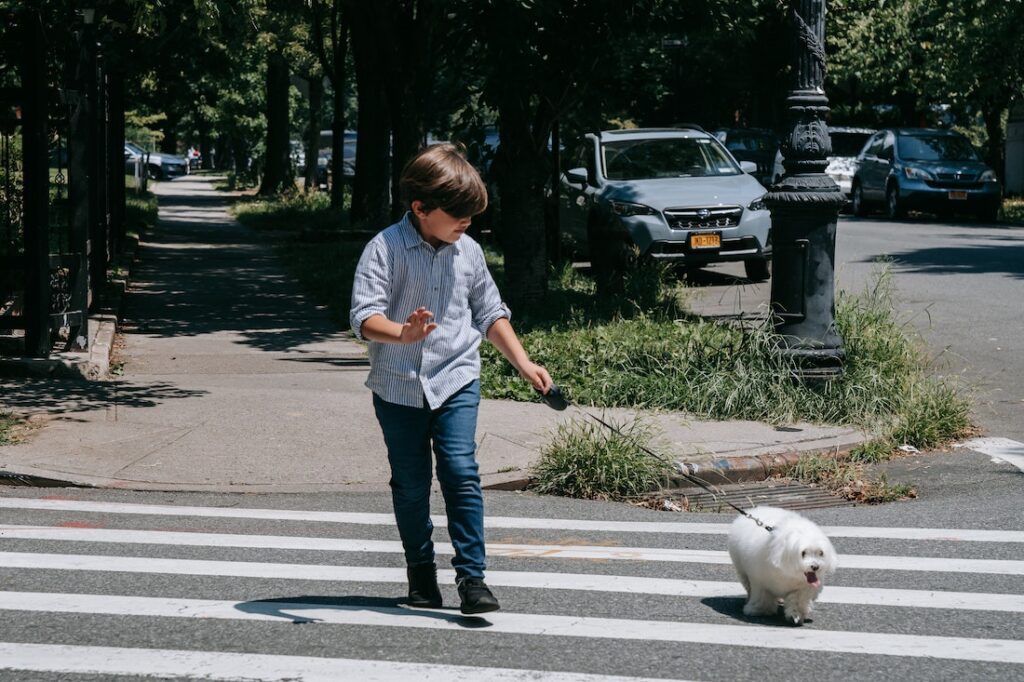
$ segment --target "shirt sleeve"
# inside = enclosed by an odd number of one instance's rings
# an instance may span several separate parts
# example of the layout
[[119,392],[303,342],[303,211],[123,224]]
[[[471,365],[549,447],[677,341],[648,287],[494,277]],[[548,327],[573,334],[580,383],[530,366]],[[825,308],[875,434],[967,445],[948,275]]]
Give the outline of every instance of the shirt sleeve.
[[388,305],[390,296],[391,264],[387,247],[381,239],[373,239],[366,246],[359,260],[354,277],[350,310],[350,326],[357,339],[365,340],[362,334],[361,327],[365,320],[377,314],[387,315]]
[[511,320],[511,313],[507,305],[502,301],[500,293],[487,267],[482,250],[478,245],[473,282],[469,291],[469,301],[472,314],[473,325],[484,338],[493,323],[503,317]]

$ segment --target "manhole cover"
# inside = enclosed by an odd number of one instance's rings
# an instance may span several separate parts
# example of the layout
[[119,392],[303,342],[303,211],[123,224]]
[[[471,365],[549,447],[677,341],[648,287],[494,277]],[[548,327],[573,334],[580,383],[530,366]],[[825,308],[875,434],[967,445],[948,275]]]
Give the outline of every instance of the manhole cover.
[[755,506],[766,505],[793,510],[801,510],[831,507],[843,507],[854,506],[854,502],[833,494],[824,489],[796,483],[763,482],[759,483],[731,484],[720,486],[724,494],[715,496],[699,488],[674,490],[667,495],[684,509],[694,512],[733,512],[732,508],[725,502],[727,501],[742,509],[748,509]]

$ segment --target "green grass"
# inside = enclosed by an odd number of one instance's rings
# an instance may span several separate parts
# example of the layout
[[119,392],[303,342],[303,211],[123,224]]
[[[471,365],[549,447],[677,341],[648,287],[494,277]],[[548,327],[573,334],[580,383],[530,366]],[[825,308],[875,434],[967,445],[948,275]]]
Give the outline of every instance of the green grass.
[[263,199],[253,198],[236,204],[234,208],[235,215],[240,222],[255,229],[268,230],[280,230],[296,232],[318,232],[337,233],[348,228],[347,214],[343,209],[331,209],[329,195],[325,192],[317,192],[309,194],[295,194],[289,197],[273,199]]
[[1024,225],[1024,198],[1018,197],[1016,198],[1008,198],[1004,199],[1002,208],[1003,218],[1003,222],[1019,225]]
[[560,424],[553,439],[542,451],[542,456],[533,472],[536,478],[533,488],[536,492],[588,499],[623,499],[642,495],[664,483],[670,474],[671,466],[643,452],[639,446],[647,447],[652,435],[648,426],[639,420],[618,423],[605,419],[623,433],[604,432],[602,426],[577,418]]
[[13,432],[14,428],[22,422],[10,412],[0,411],[0,446],[14,444]]
[[151,228],[156,225],[158,213],[158,200],[150,191],[140,195],[129,192],[126,198],[126,222],[127,232],[137,234],[144,229]]
[[831,457],[817,456],[803,457],[783,475],[806,484],[821,486],[840,496],[860,503],[875,504],[891,502],[916,497],[917,491],[913,486],[906,484],[890,484],[884,473],[877,478],[870,478],[865,475],[863,463]]
[[[836,323],[846,343],[846,372],[842,380],[822,385],[806,385],[791,381],[792,368],[776,350],[778,341],[766,324],[751,330],[694,317],[677,318],[660,310],[639,311],[632,317],[579,314],[521,334],[524,345],[534,360],[544,365],[577,403],[600,407],[639,407],[685,411],[701,417],[720,419],[749,419],[781,424],[797,421],[858,425],[881,433],[898,429],[899,436],[912,444],[927,447],[962,433],[969,426],[967,401],[960,395],[955,380],[929,378],[931,363],[919,340],[894,313],[890,275],[882,272],[875,286],[859,295],[839,294]],[[496,350],[484,345],[483,384],[486,397],[535,400],[531,391],[499,357]]]

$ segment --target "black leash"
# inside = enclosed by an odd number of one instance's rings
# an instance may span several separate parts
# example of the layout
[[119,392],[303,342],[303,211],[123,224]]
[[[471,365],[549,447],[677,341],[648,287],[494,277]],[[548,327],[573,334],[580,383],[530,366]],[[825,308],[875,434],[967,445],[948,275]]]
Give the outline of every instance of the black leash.
[[773,528],[724,498],[725,494],[721,489],[701,479],[690,472],[689,465],[683,462],[670,460],[654,452],[623,433],[620,429],[576,405],[572,405],[557,385],[552,385],[548,392],[540,394],[543,402],[556,411],[563,411],[571,405],[590,418],[622,437],[633,442],[636,447],[647,454],[675,469],[683,478],[705,490],[718,502],[721,495],[722,501],[739,513],[767,531],[772,532]]

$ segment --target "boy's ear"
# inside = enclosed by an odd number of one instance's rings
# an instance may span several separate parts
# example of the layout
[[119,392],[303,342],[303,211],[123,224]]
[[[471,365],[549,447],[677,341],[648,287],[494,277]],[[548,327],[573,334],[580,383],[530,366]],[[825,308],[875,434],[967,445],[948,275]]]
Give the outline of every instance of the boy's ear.
[[421,200],[414,200],[410,203],[410,207],[413,213],[418,217],[425,216],[429,211],[424,210],[424,202]]

